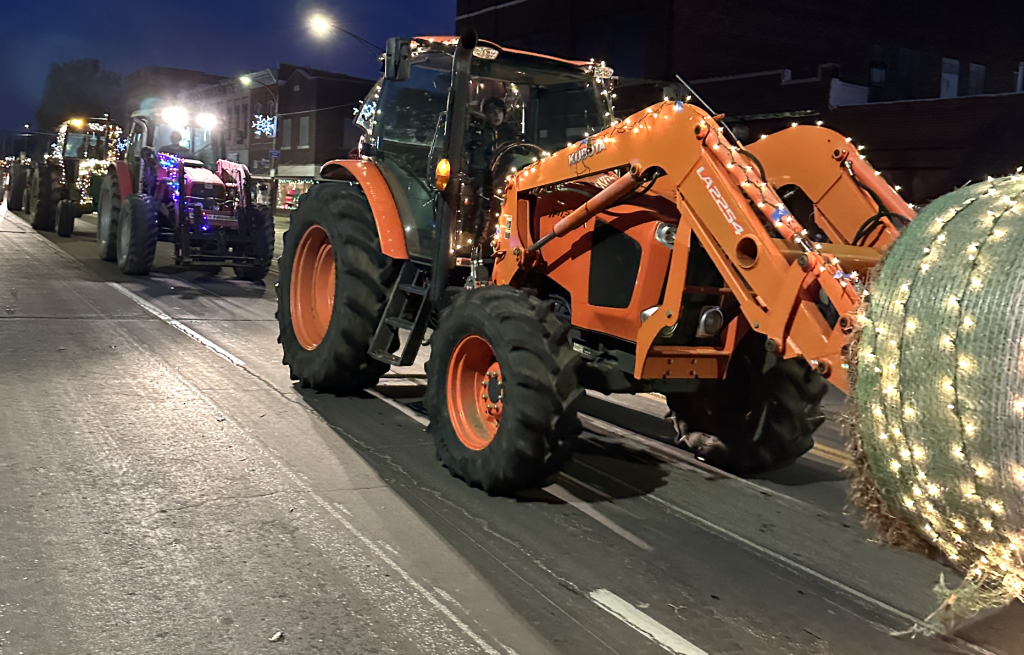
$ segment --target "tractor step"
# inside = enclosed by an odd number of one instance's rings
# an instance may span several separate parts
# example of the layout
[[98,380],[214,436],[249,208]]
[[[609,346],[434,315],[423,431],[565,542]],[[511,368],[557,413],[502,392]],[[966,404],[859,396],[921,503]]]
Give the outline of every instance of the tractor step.
[[427,294],[428,290],[427,286],[419,286],[411,284],[404,284],[399,286],[400,290],[407,293],[424,296]]
[[410,330],[416,325],[411,321],[407,320],[398,318],[388,318],[384,321],[387,325],[397,329],[403,329]]
[[[382,316],[370,344],[369,355],[375,359],[393,366],[408,366],[413,363],[424,336],[430,314],[430,303],[427,297],[429,282],[427,271],[409,260],[402,265],[398,278],[392,288]],[[405,329],[408,333],[403,341],[400,331]],[[393,352],[396,341],[399,345],[397,352]]]

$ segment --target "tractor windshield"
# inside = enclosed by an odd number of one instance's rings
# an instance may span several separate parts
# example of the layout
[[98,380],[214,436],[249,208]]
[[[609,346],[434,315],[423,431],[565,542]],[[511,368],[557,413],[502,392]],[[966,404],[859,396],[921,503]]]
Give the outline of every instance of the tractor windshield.
[[199,160],[208,168],[214,169],[220,154],[217,150],[217,140],[215,135],[211,130],[196,127],[163,123],[158,123],[154,128],[153,146],[157,151],[175,155],[183,158]]
[[63,154],[64,158],[93,159],[105,159],[107,155],[107,140],[105,135],[98,135],[94,133],[85,133],[67,132]]
[[[496,135],[531,144],[548,151],[554,151],[607,127],[611,124],[610,104],[600,83],[577,66],[565,62],[515,53],[503,53],[495,60],[474,59],[470,96],[470,130],[467,159],[480,161],[496,149],[492,146],[481,149],[482,131],[486,131],[487,111],[497,103],[504,110],[500,126],[491,126]],[[433,189],[429,182],[438,152],[443,151],[445,115],[451,83],[452,57],[444,52],[431,52],[415,57],[408,79],[402,80],[382,80],[365,99],[355,122],[373,138],[377,160],[393,183],[405,190],[410,212],[403,214],[410,251],[428,253],[433,232]]]

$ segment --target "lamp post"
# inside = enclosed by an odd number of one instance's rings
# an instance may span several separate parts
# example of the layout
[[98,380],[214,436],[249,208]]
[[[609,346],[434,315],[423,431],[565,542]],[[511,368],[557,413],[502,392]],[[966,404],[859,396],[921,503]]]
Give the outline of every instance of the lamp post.
[[339,27],[335,21],[329,16],[323,13],[315,12],[308,16],[307,23],[310,32],[313,37],[319,40],[326,40],[335,32],[339,32],[349,36],[355,40],[374,57],[376,58],[379,53],[384,51],[384,49],[352,32]]
[[[276,152],[277,134],[278,127],[276,117],[280,112],[280,98],[275,75],[275,84],[273,87],[258,80],[254,79],[252,75],[241,75],[238,80],[244,87],[249,88],[254,82],[269,90],[275,104],[274,126],[274,130],[272,138],[271,150]],[[276,177],[277,169],[277,163],[271,155],[271,197],[272,211],[276,211],[277,183]]]

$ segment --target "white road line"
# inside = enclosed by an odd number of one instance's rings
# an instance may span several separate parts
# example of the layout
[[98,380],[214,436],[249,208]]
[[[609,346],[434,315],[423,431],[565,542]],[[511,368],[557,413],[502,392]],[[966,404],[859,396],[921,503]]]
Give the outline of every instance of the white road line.
[[652,547],[643,540],[622,527],[599,511],[590,504],[580,499],[563,487],[556,483],[543,488],[547,492],[600,523],[616,534],[644,550],[653,551]]
[[903,619],[915,625],[921,624],[921,620],[880,600],[859,591],[843,583],[748,539],[724,527],[718,525],[661,498],[654,494],[649,494],[646,499],[660,504],[700,525],[708,531],[730,539],[767,557],[794,571],[808,575],[834,588],[850,597],[883,610],[892,615]]
[[421,415],[403,404],[388,397],[373,389],[366,389],[367,393],[390,405],[410,418],[425,426],[429,425],[429,419]]
[[117,282],[108,282],[109,285],[161,320],[198,342],[227,361],[242,368],[246,367],[246,363],[214,343],[168,315],[141,297],[130,291]]
[[[415,590],[488,655],[501,655],[460,619],[432,593],[414,578],[390,557],[380,547],[365,536],[350,522],[338,512],[338,508],[350,514],[340,503],[331,503],[318,494],[307,482],[284,464],[274,453],[240,429],[239,433],[251,443],[297,485],[337,520],[354,536],[361,541],[375,555],[399,574],[401,578]],[[227,360],[246,370],[244,362],[161,311],[147,301],[114,282],[107,283],[151,313],[202,344]],[[203,391],[198,392],[213,404]],[[378,395],[371,390],[371,394]]]
[[587,594],[597,605],[656,643],[667,651],[679,655],[707,655],[707,653],[684,638],[642,612],[626,601],[606,589],[598,589]]

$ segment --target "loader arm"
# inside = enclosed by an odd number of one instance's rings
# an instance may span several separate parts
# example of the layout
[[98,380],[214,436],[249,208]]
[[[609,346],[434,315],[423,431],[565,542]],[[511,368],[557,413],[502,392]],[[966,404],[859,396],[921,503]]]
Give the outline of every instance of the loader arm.
[[911,221],[917,214],[871,167],[864,156],[850,145],[851,139],[823,127],[798,125],[764,137],[746,147],[764,166],[769,182],[776,190],[792,185],[802,190],[814,206],[814,220],[832,243],[852,244],[860,228],[875,215],[881,214],[879,227],[866,236],[865,245],[886,249],[899,234],[899,216]]
[[[532,197],[542,188],[605,172],[647,180],[656,173],[660,190],[671,189],[681,216],[661,305],[640,327],[636,337],[635,378],[722,378],[738,332],[745,326],[731,325],[724,347],[659,346],[653,343],[661,330],[676,324],[680,317],[689,255],[688,242],[691,231],[701,242],[736,299],[750,328],[766,336],[768,348],[784,358],[801,356],[844,392],[848,385],[843,349],[861,298],[854,286],[859,274],[844,272],[839,253],[829,253],[828,244],[814,243],[759,170],[756,161],[726,139],[721,126],[706,112],[690,104],[665,102],[653,106],[529,166],[508,179],[495,242],[494,283],[516,285],[526,271],[543,266],[551,238],[573,239],[573,229],[601,210],[581,208],[569,216],[531,217]],[[879,260],[876,248],[845,246],[841,257],[867,268]],[[819,308],[819,292],[824,292],[840,318],[832,325]],[[844,142],[835,148],[857,159],[856,149]],[[624,182],[617,186],[624,195],[636,185]],[[545,234],[531,233],[531,225],[540,225]],[[597,205],[604,206],[616,199],[605,196]]]

